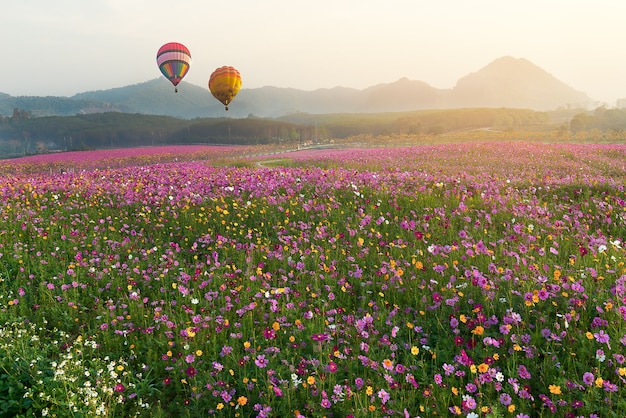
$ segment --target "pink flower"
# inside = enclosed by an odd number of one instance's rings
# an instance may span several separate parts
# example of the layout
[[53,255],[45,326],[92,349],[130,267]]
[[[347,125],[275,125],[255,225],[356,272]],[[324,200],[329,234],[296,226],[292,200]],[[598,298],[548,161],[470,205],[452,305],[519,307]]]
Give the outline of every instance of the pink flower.
[[265,358],[265,355],[261,355],[263,354],[260,355],[259,354],[255,360],[255,363],[258,367],[263,368],[264,368],[268,365],[269,361]]
[[390,397],[389,393],[388,393],[383,389],[382,389],[377,392],[377,394],[378,398],[382,400],[380,401],[384,404],[389,401]]

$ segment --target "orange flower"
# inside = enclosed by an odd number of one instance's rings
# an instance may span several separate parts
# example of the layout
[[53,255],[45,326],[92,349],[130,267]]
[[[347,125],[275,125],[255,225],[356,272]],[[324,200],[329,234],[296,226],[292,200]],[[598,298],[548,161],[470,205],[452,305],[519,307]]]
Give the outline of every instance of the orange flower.
[[476,326],[471,332],[476,335],[483,335],[484,331],[484,327],[480,326]]
[[561,389],[561,387],[557,385],[550,385],[549,388],[551,394],[558,395],[562,394]]

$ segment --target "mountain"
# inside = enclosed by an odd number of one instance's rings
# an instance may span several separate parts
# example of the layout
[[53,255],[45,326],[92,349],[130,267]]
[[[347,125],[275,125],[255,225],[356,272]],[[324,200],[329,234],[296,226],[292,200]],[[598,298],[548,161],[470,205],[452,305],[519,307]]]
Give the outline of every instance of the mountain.
[[561,106],[578,107],[583,107],[592,101],[586,94],[573,89],[539,67],[525,59],[506,56],[496,60],[477,72],[468,75],[460,79],[452,90],[447,101],[448,106],[457,107],[511,107],[528,108],[536,110],[553,110]]
[[179,85],[179,93],[174,93],[171,84],[163,77],[137,84],[118,88],[80,93],[71,97],[15,97],[0,93],[0,115],[11,115],[15,108],[30,111],[34,116],[57,115],[69,115],[113,111],[129,113],[164,115],[187,119],[202,117],[245,117],[251,115],[262,117],[275,117],[298,112],[319,114],[340,113],[364,113],[435,109],[486,107],[524,108],[543,111],[561,108],[587,108],[595,103],[584,93],[573,89],[539,67],[522,58],[502,57],[492,62],[483,68],[460,79],[452,89],[437,89],[422,81],[415,81],[403,78],[391,83],[377,85],[361,90],[342,87],[305,91],[292,88],[265,87],[241,90],[227,114],[221,104],[212,97],[208,89],[184,82]]

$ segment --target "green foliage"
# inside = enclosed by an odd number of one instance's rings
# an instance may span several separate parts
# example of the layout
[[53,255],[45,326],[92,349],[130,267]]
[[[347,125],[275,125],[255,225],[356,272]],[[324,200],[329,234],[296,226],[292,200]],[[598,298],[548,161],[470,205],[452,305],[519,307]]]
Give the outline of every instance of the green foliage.
[[240,119],[218,118],[206,118],[189,120],[163,116],[111,112],[83,115],[38,117],[20,116],[23,112],[14,112],[14,116],[0,120],[0,155],[34,154],[49,151],[61,151],[133,147],[173,144],[230,144],[247,145],[291,143],[313,144],[333,138],[340,139],[362,135],[373,137],[389,135],[440,135],[444,133],[485,128],[506,129],[521,129],[545,126],[550,122],[547,113],[516,109],[466,109],[370,114],[349,114],[311,115],[299,113],[276,119],[267,119],[251,117]]
[[586,131],[595,129],[603,131],[622,131],[626,130],[626,109],[608,109],[605,107],[599,107],[592,114],[586,113],[578,113],[571,119],[570,126],[570,131],[575,132]]

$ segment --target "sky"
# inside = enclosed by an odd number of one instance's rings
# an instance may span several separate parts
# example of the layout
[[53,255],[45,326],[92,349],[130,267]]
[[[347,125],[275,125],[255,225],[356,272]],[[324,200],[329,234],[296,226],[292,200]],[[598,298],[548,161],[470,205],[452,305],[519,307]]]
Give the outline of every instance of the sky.
[[0,61],[0,92],[16,96],[71,96],[84,91],[103,90],[145,82],[162,76],[156,64],[156,51],[166,42],[181,42],[191,50],[192,66],[184,81],[205,87],[212,71],[223,65],[232,65],[242,73],[243,89],[271,86],[312,90],[339,86],[361,89],[382,83],[390,83],[404,77],[425,82],[436,88],[453,88],[458,80],[503,56],[527,59],[574,89],[587,93],[593,100],[610,105],[617,99],[626,98],[626,23],[626,1],[622,0],[329,0],[250,0],[226,1],[189,0],[3,0],[0,6],[0,36],[3,52]]

